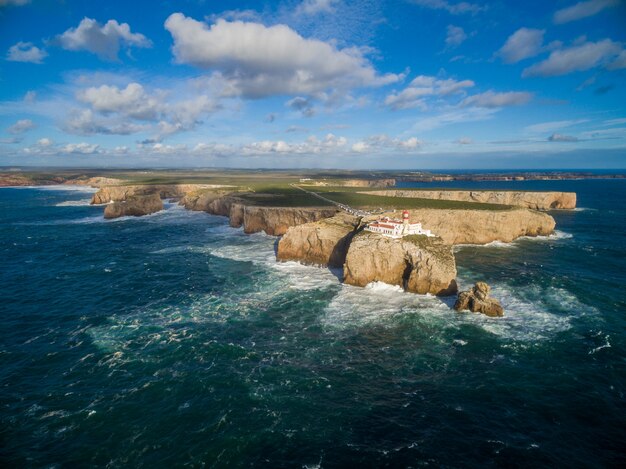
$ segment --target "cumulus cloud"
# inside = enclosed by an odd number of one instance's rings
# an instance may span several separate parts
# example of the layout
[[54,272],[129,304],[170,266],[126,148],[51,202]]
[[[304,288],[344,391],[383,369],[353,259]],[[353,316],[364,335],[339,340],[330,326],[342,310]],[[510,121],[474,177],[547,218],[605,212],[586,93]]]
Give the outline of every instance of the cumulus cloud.
[[355,87],[379,86],[399,81],[403,76],[395,74],[379,75],[364,54],[363,50],[355,48],[339,49],[328,43],[313,39],[306,39],[287,26],[279,25],[268,27],[258,23],[219,20],[210,26],[175,12],[165,21],[165,27],[171,34],[174,40],[173,53],[177,62],[217,70],[229,85],[224,90],[225,95],[259,98],[276,95],[311,95],[335,88],[344,89]]
[[21,42],[21,41],[10,47],[7,53],[6,60],[18,62],[28,62],[38,64],[43,63],[43,59],[48,56],[47,52],[37,47],[32,42]]
[[555,12],[553,19],[555,24],[562,24],[592,16],[608,8],[619,4],[619,0],[589,0],[579,2],[574,5],[559,10]]
[[495,54],[500,56],[505,63],[515,63],[527,58],[533,57],[541,52],[545,30],[525,28],[520,28],[510,36],[502,47]]
[[272,153],[287,154],[318,154],[331,152],[344,147],[348,144],[346,137],[339,137],[329,132],[322,140],[314,136],[309,137],[306,141],[297,143],[291,143],[281,140],[276,141],[266,140],[258,142],[254,142],[243,146],[240,150],[246,155],[255,155]]
[[61,153],[82,154],[93,154],[98,153],[99,145],[97,144],[90,144],[82,142],[83,143],[71,143],[67,144],[60,149]]
[[532,98],[532,93],[526,92],[495,92],[490,90],[486,92],[470,96],[462,101],[461,106],[470,106],[482,108],[495,108],[522,105],[528,103]]
[[53,141],[51,139],[47,138],[42,138],[37,141],[37,143],[38,145],[44,147],[48,147],[52,145],[53,145]]
[[525,69],[522,75],[523,77],[548,76],[558,76],[567,74],[578,71],[583,71],[591,69],[601,65],[609,65],[610,60],[621,54],[622,48],[620,44],[608,39],[596,42],[585,42],[553,51],[548,58]]
[[8,132],[12,134],[19,134],[27,131],[32,129],[36,126],[33,121],[29,119],[21,119],[7,129]]
[[454,3],[444,0],[412,0],[413,3],[426,8],[438,10],[444,10],[454,15],[468,13],[474,14],[486,9],[486,7],[473,3],[463,1]]
[[110,113],[117,112],[135,118],[145,120],[152,120],[156,119],[159,112],[160,103],[155,98],[148,96],[143,87],[138,83],[129,83],[123,90],[115,86],[103,85],[99,87],[91,87],[79,92],[77,98],[81,101],[90,105],[93,110],[105,113]]
[[557,133],[553,133],[549,138],[548,136],[548,141],[553,142],[577,142],[578,138],[571,136]]
[[411,83],[403,90],[399,92],[392,92],[386,97],[384,103],[392,109],[397,110],[417,108],[424,110],[428,108],[427,98],[432,97],[445,97],[459,94],[463,95],[466,89],[472,87],[476,84],[470,80],[441,79],[431,76],[420,75],[411,81]]
[[287,102],[286,105],[294,110],[299,111],[305,117],[311,117],[315,115],[315,110],[312,103],[310,99],[303,97],[295,97]]
[[295,12],[298,15],[314,15],[322,13],[333,13],[335,10],[334,5],[340,2],[338,0],[305,0],[297,6]]
[[142,125],[118,119],[105,119],[99,118],[89,109],[73,112],[65,122],[63,128],[66,132],[79,135],[92,135],[96,134],[113,135],[128,135],[149,129],[147,125]]
[[467,35],[463,29],[463,28],[452,25],[447,25],[447,33],[445,41],[447,48],[453,48],[458,46],[462,43],[467,39]]
[[626,50],[622,50],[619,55],[615,58],[615,60],[611,62],[607,65],[607,69],[610,70],[617,70],[626,68]]
[[105,25],[100,25],[96,20],[88,18],[84,18],[76,28],[70,28],[57,37],[57,41],[65,50],[80,51],[87,51],[95,54],[102,59],[112,61],[118,60],[118,54],[121,46],[146,48],[151,46],[151,42],[143,35],[139,33],[132,33],[130,27],[127,23],[119,23],[115,20],[109,20]]
[[354,143],[351,147],[351,151],[358,153],[372,152],[379,153],[383,151],[406,152],[416,151],[423,143],[416,137],[410,137],[404,140],[396,138],[392,138],[385,134],[377,135],[371,136],[361,141]]

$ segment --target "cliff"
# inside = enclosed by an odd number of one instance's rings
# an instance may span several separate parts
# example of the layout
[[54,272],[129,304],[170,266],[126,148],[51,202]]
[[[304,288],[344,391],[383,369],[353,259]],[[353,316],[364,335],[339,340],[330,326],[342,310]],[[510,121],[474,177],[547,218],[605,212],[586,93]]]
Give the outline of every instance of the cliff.
[[277,249],[277,259],[283,261],[297,261],[307,264],[336,267],[342,267],[352,238],[360,224],[360,219],[341,212],[330,218],[289,228],[279,241]]
[[149,195],[137,195],[129,197],[125,201],[112,202],[105,207],[104,214],[104,218],[110,219],[125,216],[142,216],[157,212],[163,209],[163,203],[158,194],[151,194]]
[[383,191],[373,191],[363,192],[366,194],[393,197],[431,199],[498,204],[516,206],[538,210],[563,209],[572,209],[576,207],[576,194],[571,192],[535,192],[513,191],[476,191],[454,190],[387,190]]
[[160,185],[122,185],[106,186],[101,188],[93,195],[91,204],[101,204],[125,200],[130,197],[137,195],[144,195],[157,194],[162,198],[183,198],[186,194],[203,189],[216,189],[225,186],[192,184],[164,184]]
[[394,239],[364,231],[354,236],[348,249],[344,267],[344,282],[356,286],[362,286],[378,281],[403,287],[407,291],[421,294],[450,295],[457,292],[455,259],[451,247],[444,244],[439,240],[422,236],[410,236],[400,239]]
[[411,210],[410,215],[411,223],[421,222],[424,229],[430,230],[446,244],[486,244],[494,241],[511,242],[522,236],[529,236],[548,235],[553,232],[556,224],[554,219],[549,214],[522,208],[515,208],[510,210],[461,210],[419,209]]
[[245,233],[254,233],[263,231],[270,235],[280,236],[285,234],[290,227],[316,221],[334,216],[338,210],[334,208],[305,208],[275,207],[245,206],[243,209],[243,225]]

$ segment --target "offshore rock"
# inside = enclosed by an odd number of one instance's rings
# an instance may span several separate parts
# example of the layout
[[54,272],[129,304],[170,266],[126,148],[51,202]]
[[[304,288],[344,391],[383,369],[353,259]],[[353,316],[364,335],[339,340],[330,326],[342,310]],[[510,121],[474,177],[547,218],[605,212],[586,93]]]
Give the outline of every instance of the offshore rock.
[[461,311],[468,310],[472,312],[481,313],[491,317],[501,317],[504,315],[504,311],[498,300],[489,297],[490,287],[484,282],[477,282],[472,289],[460,293],[454,306],[454,310]]
[[[556,224],[554,219],[548,214],[527,209],[516,208],[508,210],[485,210],[465,209],[461,210],[425,209],[414,209],[410,211],[410,219],[411,223],[421,222],[423,227],[442,239],[444,243],[453,245],[460,244],[486,244],[494,241],[511,242],[522,236],[544,236],[552,234]],[[388,213],[392,218],[395,214]]]
[[245,206],[243,209],[243,225],[245,233],[249,233],[264,232],[269,235],[280,236],[285,234],[290,227],[301,225],[307,223],[314,222],[324,218],[329,218],[335,215],[339,211],[334,208],[305,208],[275,207]]
[[443,296],[453,294],[457,292],[455,259],[451,247],[442,243],[440,239],[417,235],[395,239],[364,231],[353,237],[348,250],[344,267],[344,282],[356,286],[363,286],[377,281],[400,286],[407,291],[422,294],[428,293]]
[[484,203],[517,206],[537,210],[564,209],[574,209],[576,205],[576,193],[570,192],[537,192],[515,191],[486,191],[480,190],[476,191],[458,190],[386,190],[382,191],[372,191],[364,192],[365,194],[392,197],[415,198]]
[[138,195],[130,197],[123,201],[113,202],[107,205],[104,211],[104,218],[110,219],[125,216],[142,216],[157,212],[163,209],[163,203],[158,194],[151,194],[149,195]]
[[296,226],[290,227],[278,243],[277,252],[277,259],[281,261],[298,261],[306,264],[336,267],[343,267],[350,243],[360,224],[359,218],[341,212],[334,216],[319,221]]

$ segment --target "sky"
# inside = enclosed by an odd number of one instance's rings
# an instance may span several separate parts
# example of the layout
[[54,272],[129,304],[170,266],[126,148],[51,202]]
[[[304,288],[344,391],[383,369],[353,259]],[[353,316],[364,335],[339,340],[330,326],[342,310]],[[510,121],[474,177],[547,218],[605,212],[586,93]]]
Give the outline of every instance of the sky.
[[383,169],[626,169],[626,0],[487,1],[479,0],[290,0],[278,1],[156,0],[148,1],[0,0],[0,166],[320,168]]

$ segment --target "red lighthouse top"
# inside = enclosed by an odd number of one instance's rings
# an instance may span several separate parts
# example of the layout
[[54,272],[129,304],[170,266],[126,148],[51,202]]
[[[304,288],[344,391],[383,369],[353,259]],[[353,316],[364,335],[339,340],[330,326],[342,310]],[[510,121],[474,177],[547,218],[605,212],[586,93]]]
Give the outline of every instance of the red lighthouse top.
[[409,212],[406,210],[404,210],[402,214],[403,219],[404,219],[408,220],[409,218]]

